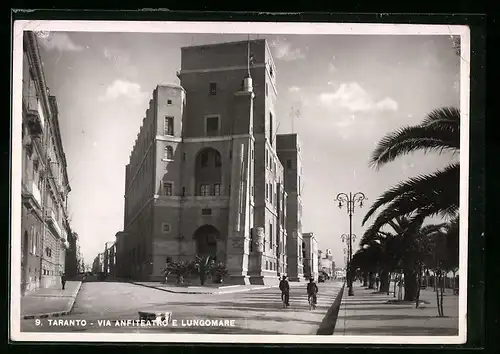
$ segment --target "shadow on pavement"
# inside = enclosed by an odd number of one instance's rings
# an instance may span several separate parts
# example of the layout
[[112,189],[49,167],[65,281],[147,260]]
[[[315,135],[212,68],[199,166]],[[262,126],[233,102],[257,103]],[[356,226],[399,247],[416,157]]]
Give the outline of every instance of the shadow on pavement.
[[[371,335],[369,336],[378,335],[403,336],[411,336],[409,335],[418,336],[428,335],[437,336],[458,336],[458,329],[443,328],[435,327],[431,328],[427,327],[417,327],[415,326],[402,328],[401,326],[379,326],[377,327],[357,327],[351,330],[347,329],[345,336],[360,335]],[[338,333],[334,333],[334,335],[344,335],[340,330]],[[393,334],[397,332],[397,335]]]
[[[424,319],[429,319],[429,315],[422,315],[420,316],[416,315],[397,314],[393,315],[356,315],[340,316],[338,317],[347,320],[380,320],[385,321],[383,320],[415,319],[419,320]],[[436,318],[447,318],[445,317],[440,317],[436,316]],[[458,325],[458,316],[457,318],[457,327]]]
[[[408,309],[411,307],[407,306],[386,305],[384,306],[355,306],[355,310],[373,311],[386,310],[395,310]],[[348,305],[342,304],[340,308],[340,314],[346,307],[350,310],[353,310],[354,305],[346,304]]]

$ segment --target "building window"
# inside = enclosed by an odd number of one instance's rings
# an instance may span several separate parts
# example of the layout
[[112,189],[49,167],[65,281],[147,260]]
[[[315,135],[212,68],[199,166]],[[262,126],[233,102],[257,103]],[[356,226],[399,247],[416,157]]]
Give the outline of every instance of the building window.
[[212,116],[210,117],[206,117],[206,134],[207,136],[211,136],[218,135],[219,131],[219,117],[217,116]]
[[273,187],[272,183],[269,183],[269,198],[271,203],[273,203]]
[[203,153],[202,151],[201,162],[201,166],[203,167],[207,167],[208,165],[209,156],[208,151],[204,151]]
[[210,89],[210,95],[216,95],[217,91],[217,87],[216,83],[210,83],[209,87]]
[[269,223],[269,227],[270,243],[270,247],[272,250],[274,245],[273,242],[273,227],[272,223]]
[[172,196],[173,194],[173,184],[170,182],[163,182],[163,195],[166,196]]
[[210,194],[210,185],[206,184],[202,184],[201,186],[200,184],[200,195],[203,196],[209,196]]
[[267,98],[268,95],[268,84],[266,81],[265,88],[265,92]]
[[215,168],[216,167],[221,167],[222,164],[221,159],[221,155],[219,154],[215,154],[214,159]]
[[253,252],[253,241],[254,243],[253,234],[253,228],[250,228],[249,237],[250,238],[249,241],[249,252]]
[[167,102],[168,105],[171,105],[172,104],[172,100],[170,99],[168,99]]
[[265,268],[267,271],[269,268],[269,263],[266,259],[266,263]]
[[268,189],[269,187],[267,183],[266,182],[265,189],[265,198],[268,199]]
[[266,148],[265,153],[265,165],[267,169],[268,166],[268,152]]
[[269,116],[269,139],[272,145],[273,141],[273,115],[270,111]]
[[172,117],[165,117],[164,126],[164,135],[173,136],[174,134],[174,129],[173,124],[174,118]]
[[[169,233],[171,232],[171,228],[170,224],[166,223],[162,223],[162,233]],[[170,258],[167,258],[167,263],[169,262],[168,259]]]
[[201,214],[204,216],[211,216],[212,214],[212,209],[208,208],[204,208],[201,210]]
[[219,184],[214,184],[214,195],[216,196],[220,196],[221,185]]
[[173,160],[173,147],[171,146],[166,146],[164,149],[164,158],[168,160]]
[[291,169],[292,167],[292,161],[291,159],[287,159],[286,162],[287,169]]
[[254,159],[254,151],[252,148],[251,153],[251,158],[253,162]]

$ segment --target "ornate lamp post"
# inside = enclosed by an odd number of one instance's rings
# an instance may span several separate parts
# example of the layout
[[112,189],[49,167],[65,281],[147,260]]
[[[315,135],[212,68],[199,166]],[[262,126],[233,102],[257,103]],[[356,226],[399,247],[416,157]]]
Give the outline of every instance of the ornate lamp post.
[[[346,206],[347,211],[349,218],[348,252],[348,274],[350,270],[349,268],[352,258],[352,239],[353,235],[352,230],[352,216],[354,212],[356,204],[360,207],[364,206],[363,205],[363,201],[367,199],[365,195],[361,192],[353,193],[349,192],[349,194],[343,193],[339,193],[334,201],[338,201],[339,208]],[[348,296],[354,296],[352,285],[352,276],[348,276]]]

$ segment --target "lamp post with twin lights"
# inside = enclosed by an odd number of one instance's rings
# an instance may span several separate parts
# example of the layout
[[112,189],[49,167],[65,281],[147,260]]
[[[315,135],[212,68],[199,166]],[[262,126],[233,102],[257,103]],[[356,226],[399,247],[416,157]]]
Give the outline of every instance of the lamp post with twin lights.
[[350,274],[350,265],[352,258],[352,244],[353,240],[352,225],[352,216],[354,212],[356,204],[360,207],[364,206],[363,205],[363,201],[367,199],[365,195],[361,192],[353,193],[349,192],[349,194],[343,193],[339,193],[334,201],[338,201],[339,208],[346,206],[348,217],[349,215],[349,224],[348,247],[348,261],[347,272],[349,275],[347,276],[348,284],[348,296],[354,296],[352,285],[352,274]]

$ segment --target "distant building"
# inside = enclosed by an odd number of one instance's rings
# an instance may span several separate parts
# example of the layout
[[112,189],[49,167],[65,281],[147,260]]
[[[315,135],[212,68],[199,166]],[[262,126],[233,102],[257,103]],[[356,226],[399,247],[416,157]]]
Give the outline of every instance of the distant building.
[[99,253],[94,259],[92,266],[92,272],[95,273],[105,272],[104,265],[104,253]]
[[22,146],[21,155],[22,165],[21,184],[22,192],[21,227],[21,295],[39,288],[60,287],[60,276],[65,270],[65,262],[68,236],[71,232],[68,219],[67,206],[67,197],[71,190],[67,174],[66,159],[62,143],[58,118],[58,108],[56,98],[50,95],[45,79],[36,34],[25,30],[23,37],[22,112]]
[[304,262],[304,275],[308,278],[312,278],[317,280],[319,274],[318,263],[318,245],[317,241],[312,233],[303,233],[304,251],[305,249]]
[[154,91],[125,169],[125,191],[124,230],[116,234],[116,272],[121,277],[139,279],[163,279],[162,272],[170,261],[194,259],[196,255],[205,256],[226,263],[230,275],[224,282],[236,284],[276,284],[278,274],[287,273],[292,281],[302,276],[302,262],[298,260],[302,252],[300,189],[300,148],[296,134],[277,135],[276,112],[276,69],[266,40],[253,40],[182,48],[181,57],[180,84],[159,84]]
[[115,275],[116,255],[116,247],[115,242],[107,242],[105,245],[105,249],[103,254],[104,260],[103,259],[104,267],[103,265],[104,272],[108,275]]
[[79,256],[79,252],[78,235],[75,231],[68,234],[68,239],[69,247],[66,252],[65,267],[65,272],[67,277],[70,278],[76,276],[79,272],[80,261]]
[[334,275],[335,263],[333,259],[332,250],[327,248],[325,252],[320,251],[318,259],[318,267],[320,272],[322,272],[326,273],[329,277],[333,277]]

